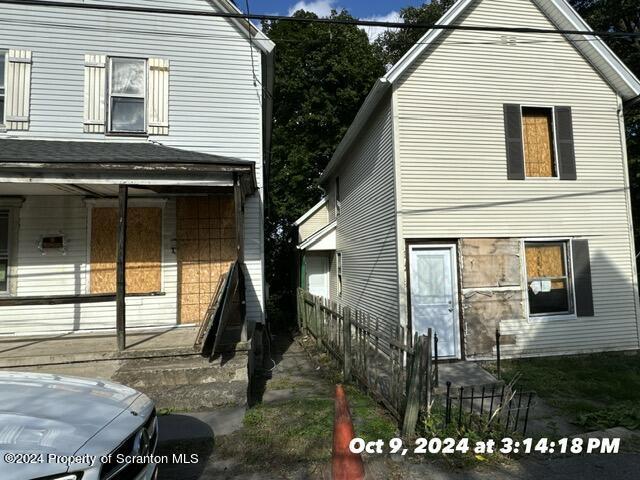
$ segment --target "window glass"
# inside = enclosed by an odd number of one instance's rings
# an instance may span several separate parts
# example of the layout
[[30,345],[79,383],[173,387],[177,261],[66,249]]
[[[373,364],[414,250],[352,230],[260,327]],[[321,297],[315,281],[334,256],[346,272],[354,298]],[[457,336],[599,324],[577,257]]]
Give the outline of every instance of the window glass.
[[145,93],[145,61],[133,59],[112,59],[112,95],[130,95],[144,97]]
[[556,176],[553,132],[553,110],[550,108],[538,108],[522,107],[523,142],[525,161],[525,172],[527,177],[552,177]]
[[145,128],[145,117],[144,112],[145,104],[144,99],[140,99],[127,97],[113,97],[112,102],[111,123],[113,131],[131,131],[142,132]]
[[9,233],[9,218],[8,211],[0,211],[0,292],[3,292],[7,291],[8,283],[8,255]]
[[531,315],[544,314],[566,314],[572,311],[570,276],[568,270],[567,242],[526,242],[525,247],[527,278],[527,286],[529,302],[529,311]]

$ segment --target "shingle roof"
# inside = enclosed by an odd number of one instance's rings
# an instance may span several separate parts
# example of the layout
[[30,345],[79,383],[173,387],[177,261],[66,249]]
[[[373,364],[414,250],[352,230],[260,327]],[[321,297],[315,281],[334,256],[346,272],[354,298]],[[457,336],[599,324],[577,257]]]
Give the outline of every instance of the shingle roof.
[[240,166],[251,166],[253,162],[242,160],[235,158],[184,150],[147,142],[110,142],[62,141],[12,139],[0,139],[0,162],[11,163],[68,163],[99,164],[103,163],[114,164],[197,164]]

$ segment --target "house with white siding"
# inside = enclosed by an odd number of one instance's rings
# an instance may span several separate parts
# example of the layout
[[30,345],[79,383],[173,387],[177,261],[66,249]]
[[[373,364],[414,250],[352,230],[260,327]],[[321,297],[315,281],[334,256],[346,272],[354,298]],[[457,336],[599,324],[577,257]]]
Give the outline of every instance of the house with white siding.
[[[496,355],[496,329],[501,333],[501,353],[505,356],[536,356],[639,348],[638,294],[623,111],[640,96],[640,82],[599,37],[565,32],[592,30],[565,0],[460,0],[436,23],[453,28],[431,30],[377,81],[320,179],[327,197],[297,222],[302,259],[301,284],[312,292],[376,317],[391,336],[402,326],[412,334],[425,334],[429,327],[437,331],[439,356],[455,359],[487,359]],[[516,31],[485,30],[486,26],[520,29]]]
[[214,303],[234,275],[241,288],[232,291],[240,314],[234,317],[239,341],[249,342],[254,326],[264,321],[263,174],[270,141],[273,43],[249,21],[227,15],[241,13],[231,0],[100,0],[53,2],[41,1],[22,6],[19,2],[2,5],[0,36],[0,338],[118,331],[121,350],[127,347],[124,331],[206,325],[221,306]]

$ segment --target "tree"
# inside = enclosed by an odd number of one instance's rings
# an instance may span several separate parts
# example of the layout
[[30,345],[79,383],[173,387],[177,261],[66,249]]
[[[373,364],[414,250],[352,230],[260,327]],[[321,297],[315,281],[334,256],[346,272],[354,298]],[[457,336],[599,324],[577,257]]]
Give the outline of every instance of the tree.
[[[425,29],[411,28],[413,29],[391,30],[387,30],[376,40],[375,44],[380,51],[385,65],[392,65],[396,63],[408,49],[414,45],[428,31]],[[419,7],[408,7],[400,9],[400,16],[405,24],[435,24],[450,7],[454,4],[456,0],[434,0]]]
[[[384,66],[375,49],[369,42],[366,33],[355,26],[316,24],[300,22],[274,21],[263,24],[263,30],[277,44],[275,56],[274,115],[273,143],[269,184],[268,212],[266,223],[267,277],[273,298],[280,303],[279,299],[294,298],[295,278],[295,244],[293,222],[321,198],[322,192],[318,184],[318,179],[376,79],[384,74]],[[339,12],[333,11],[330,17],[338,19],[352,19],[345,10]],[[299,10],[293,16],[311,18],[318,18],[315,14]]]

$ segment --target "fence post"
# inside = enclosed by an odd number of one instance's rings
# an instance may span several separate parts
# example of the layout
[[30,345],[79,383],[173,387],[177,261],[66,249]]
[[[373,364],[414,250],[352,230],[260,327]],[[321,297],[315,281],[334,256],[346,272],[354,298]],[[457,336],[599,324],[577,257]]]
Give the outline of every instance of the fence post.
[[499,329],[496,329],[496,351],[497,359],[496,363],[497,369],[497,375],[498,379],[501,379],[501,364],[500,343],[500,337],[501,335]]
[[411,367],[407,397],[407,405],[404,413],[402,433],[404,437],[409,437],[414,434],[420,408],[421,393],[425,371],[427,349],[426,345],[427,337],[423,335],[419,337],[414,346],[412,363]]
[[348,383],[351,379],[351,312],[350,308],[345,306],[343,309],[343,359],[344,357],[343,371],[344,381]]
[[297,321],[299,330],[302,334],[303,330],[303,321],[302,312],[301,307],[302,309],[301,295],[300,288],[296,289],[296,297],[297,317]]
[[315,331],[317,345],[320,349],[322,345],[321,332],[321,327],[320,325],[321,321],[319,317],[320,311],[318,297],[314,295],[313,298],[314,302],[313,307],[313,312],[315,327]]
[[431,408],[432,392],[433,371],[432,370],[432,349],[433,333],[431,327],[428,330],[427,346],[426,363],[426,395],[425,399],[426,405],[427,417],[430,417]]

